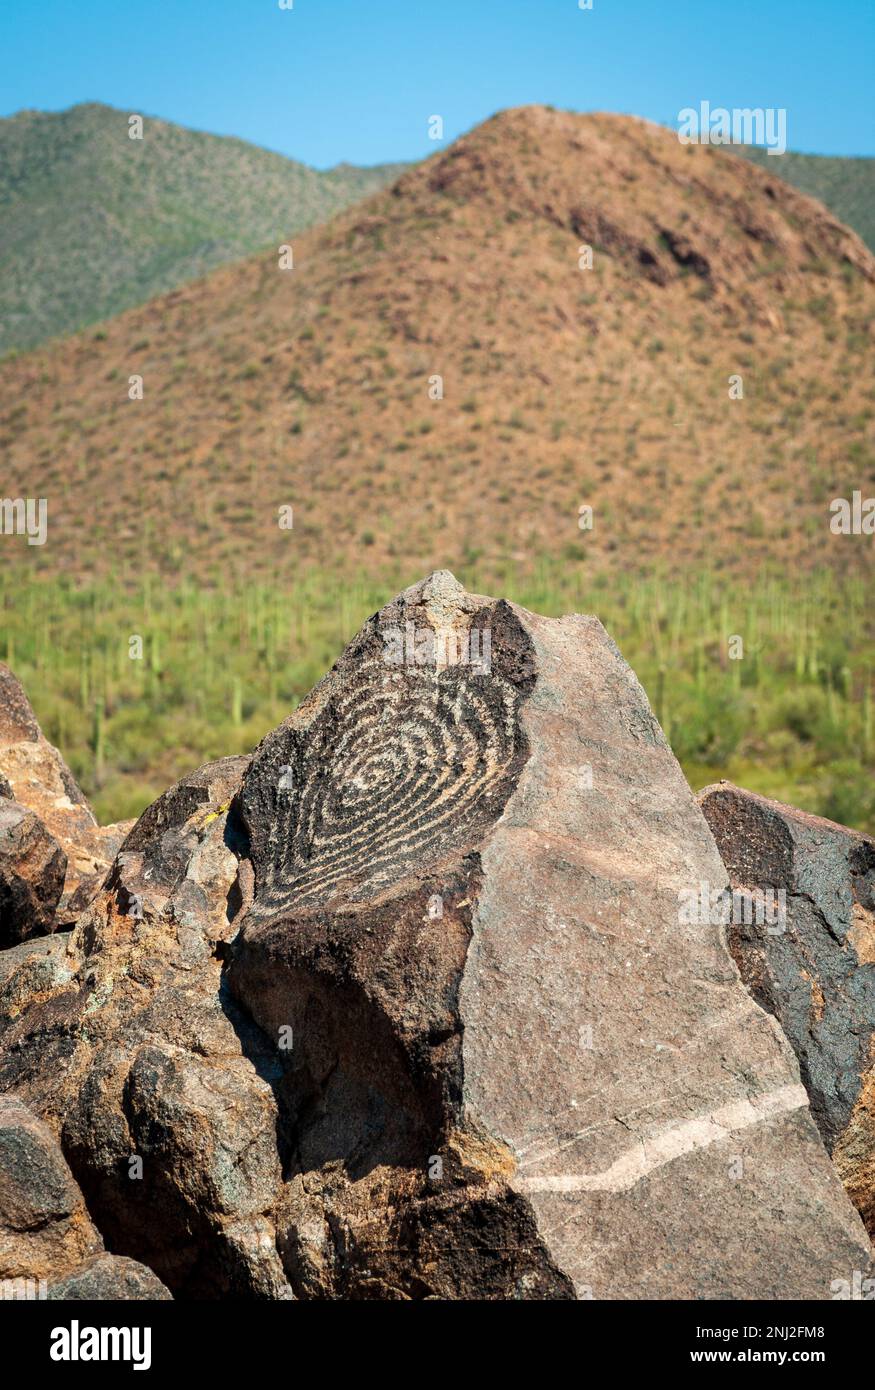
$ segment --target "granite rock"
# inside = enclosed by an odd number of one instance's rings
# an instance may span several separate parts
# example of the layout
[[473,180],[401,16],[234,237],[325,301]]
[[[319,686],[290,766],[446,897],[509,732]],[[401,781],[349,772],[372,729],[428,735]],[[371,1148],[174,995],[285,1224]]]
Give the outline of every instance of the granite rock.
[[24,690],[8,666],[0,662],[0,797],[13,798],[33,813],[44,828],[43,833],[54,837],[64,854],[63,886],[50,921],[43,916],[28,935],[72,925],[96,894],[130,823],[99,826],[84,795],[60,753],[43,735]]
[[[754,998],[778,1020],[797,1056],[814,1117],[826,1145],[871,1234],[875,1235],[875,841],[870,837],[723,782],[703,789],[698,800],[714,835],[734,889],[740,892],[729,930],[730,949]],[[775,895],[772,912],[755,911],[765,895]]]
[[702,1298],[829,1298],[832,1279],[869,1265],[869,1242],[819,1139],[793,1052],[778,1025],[745,991],[719,923],[687,921],[679,904],[703,882],[722,892],[728,881],[714,841],[636,679],[597,620],[575,616],[552,621],[465,591],[445,572],[406,591],[371,620],[301,707],[259,746],[244,777],[238,803],[249,841],[255,893],[229,953],[229,987],[280,1051],[285,1073],[278,1093],[292,1142],[277,1230],[288,1275],[299,1297],[452,1297],[479,1288],[491,1297]]

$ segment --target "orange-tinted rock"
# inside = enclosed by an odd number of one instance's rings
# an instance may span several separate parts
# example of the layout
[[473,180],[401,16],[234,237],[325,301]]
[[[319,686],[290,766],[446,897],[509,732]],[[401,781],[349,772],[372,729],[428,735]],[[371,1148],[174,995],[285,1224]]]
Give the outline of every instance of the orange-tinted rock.
[[0,948],[14,945],[31,937],[46,934],[54,929],[57,906],[63,892],[67,859],[62,848],[37,814],[15,801],[0,797]]
[[0,1095],[0,1278],[11,1296],[44,1296],[48,1298],[88,1298],[169,1299],[168,1291],[147,1267],[105,1253],[100,1236],[87,1213],[81,1192],[50,1129],[15,1098]]
[[[24,690],[8,667],[0,662],[0,779],[14,799],[36,814],[67,856],[65,878],[54,918],[54,927],[71,925],[96,894],[118,848],[131,823],[100,827],[60,752],[44,738]],[[53,926],[44,922],[35,931],[53,930]]]
[[[176,1293],[201,1297],[244,1296],[288,1298],[289,1289],[277,1254],[271,1212],[282,1184],[277,1109],[272,1086],[281,1073],[269,1043],[223,989],[221,955],[245,896],[238,880],[246,843],[230,807],[249,759],[222,759],[184,777],[148,808],[127,837],[103,888],[55,954],[15,948],[16,958],[5,978],[0,954],[0,1086],[15,1090],[57,1132],[96,1223],[116,1253],[146,1264]],[[77,1287],[104,1287],[105,1265],[101,1268]],[[66,1293],[70,1297],[107,1297],[111,1294]]]

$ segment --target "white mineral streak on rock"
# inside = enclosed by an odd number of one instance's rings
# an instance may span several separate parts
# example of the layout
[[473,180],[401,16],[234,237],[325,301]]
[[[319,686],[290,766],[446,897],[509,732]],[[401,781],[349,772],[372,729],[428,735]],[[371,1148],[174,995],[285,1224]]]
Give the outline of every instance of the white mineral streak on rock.
[[804,1086],[791,1084],[762,1095],[731,1102],[711,1112],[670,1128],[626,1151],[606,1171],[590,1174],[545,1174],[533,1177],[519,1176],[514,1185],[521,1193],[594,1191],[617,1192],[628,1190],[653,1171],[693,1151],[727,1139],[735,1133],[783,1114],[808,1106],[808,1098]]

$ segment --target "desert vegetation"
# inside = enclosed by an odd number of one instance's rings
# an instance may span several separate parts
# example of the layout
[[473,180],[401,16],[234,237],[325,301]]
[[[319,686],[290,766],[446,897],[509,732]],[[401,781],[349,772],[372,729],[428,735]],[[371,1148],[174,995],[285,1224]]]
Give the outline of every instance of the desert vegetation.
[[[358,575],[341,582],[327,569],[232,589],[190,581],[172,586],[146,577],[127,588],[106,581],[80,587],[73,579],[28,580],[4,570],[0,577],[5,659],[35,692],[37,714],[48,737],[61,747],[104,822],[138,815],[167,783],[201,762],[232,752],[247,752],[290,711],[330,666],[357,628],[407,576]],[[585,566],[545,557],[533,565],[471,563],[464,576],[472,592],[500,591],[531,610],[554,616],[570,611],[595,612],[637,672],[693,788],[723,777],[869,832],[875,829],[875,735],[872,610],[864,581],[822,571],[797,582],[778,572],[751,585],[706,571],[684,585],[669,577],[589,576]],[[131,657],[131,637],[142,640],[142,655]]]

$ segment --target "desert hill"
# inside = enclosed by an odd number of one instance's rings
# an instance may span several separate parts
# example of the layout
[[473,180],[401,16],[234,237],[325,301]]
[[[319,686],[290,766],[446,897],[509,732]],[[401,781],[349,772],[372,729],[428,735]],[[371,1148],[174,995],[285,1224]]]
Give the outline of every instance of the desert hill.
[[841,157],[806,154],[788,150],[781,154],[771,154],[761,147],[742,146],[738,152],[803,192],[822,201],[837,217],[855,230],[871,250],[875,250],[875,160],[871,157]]
[[[672,133],[634,118],[523,108],[500,114],[333,222],[294,238],[294,269],[281,270],[274,250],[237,263],[74,337],[0,366],[0,418],[8,494],[48,498],[50,541],[45,548],[18,544],[24,564],[85,574],[147,566],[223,579],[229,562],[265,576],[306,563],[358,569],[469,563],[472,556],[584,555],[591,566],[669,563],[746,569],[755,560],[858,567],[872,551],[865,539],[830,535],[828,502],[872,481],[862,438],[871,426],[872,398],[865,374],[875,261],[860,239],[820,205],[755,165],[719,149],[680,145]],[[592,532],[578,528],[580,506],[594,507]],[[293,532],[277,525],[282,506],[295,508]],[[143,377],[143,400],[128,399],[133,375]],[[739,377],[744,398],[730,399],[730,379]],[[592,269],[580,267],[586,245],[592,247]]]
[[[24,111],[0,123],[0,354],[34,347],[52,337],[70,333],[200,277],[219,264],[230,263],[318,223],[397,178],[409,166],[395,163],[362,168],[344,163],[322,172],[244,141],[195,131],[146,115],[142,142],[128,139],[129,113],[90,101],[61,112]],[[775,158],[759,148],[741,147],[735,150],[795,187],[821,200],[837,217],[858,232],[871,250],[875,244],[875,160],[812,156],[790,152]]]
[[24,111],[0,123],[0,352],[22,349],[112,315],[324,219],[390,181],[405,166],[343,167],[323,172],[241,140],[201,133],[144,114],[144,139],[128,138],[128,113],[92,101],[58,113]]

